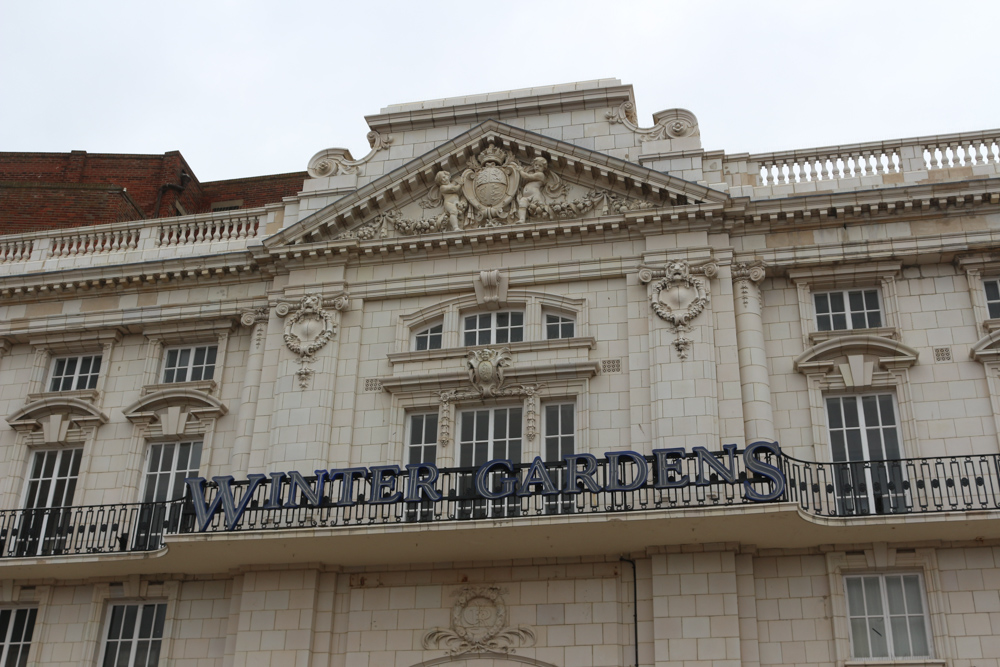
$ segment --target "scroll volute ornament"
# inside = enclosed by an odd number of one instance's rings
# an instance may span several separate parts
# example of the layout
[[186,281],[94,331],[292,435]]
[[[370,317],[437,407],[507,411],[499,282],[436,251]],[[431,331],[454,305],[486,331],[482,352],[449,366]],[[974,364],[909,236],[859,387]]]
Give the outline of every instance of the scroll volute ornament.
[[665,276],[652,285],[651,306],[656,315],[669,323],[674,330],[681,331],[690,330],[691,322],[701,314],[709,302],[709,291],[704,281],[691,275],[690,265],[685,261],[671,261],[666,264]]

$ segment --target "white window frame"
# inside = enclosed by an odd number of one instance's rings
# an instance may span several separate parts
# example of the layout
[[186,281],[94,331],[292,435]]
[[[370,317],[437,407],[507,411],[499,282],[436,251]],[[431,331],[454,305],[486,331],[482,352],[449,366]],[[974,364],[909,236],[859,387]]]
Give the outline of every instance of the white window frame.
[[[571,314],[547,310],[543,310],[542,315],[542,322],[543,338],[546,340],[552,340],[567,339],[576,337],[576,318]],[[552,331],[551,327],[555,327],[558,335],[554,336],[549,335]],[[566,326],[570,327],[570,335],[564,335]],[[550,318],[554,318],[556,322],[550,322]]]
[[[426,351],[443,349],[444,331],[444,324],[442,319],[437,321],[428,323],[421,329],[417,331],[413,334],[411,342],[411,350],[416,351]],[[422,341],[426,340],[424,347],[420,347]]]
[[[204,443],[202,439],[177,441],[151,442],[147,444],[142,480],[142,488],[140,494],[140,502],[166,502],[183,498],[186,490],[183,478],[197,476],[201,466],[204,449]],[[169,469],[160,469],[154,472],[150,468],[153,462],[154,451],[159,457],[159,462],[163,462],[163,451],[171,447]],[[148,497],[151,491],[150,484],[155,484],[154,492],[159,491],[160,483],[165,475],[168,494],[165,498]],[[187,446],[187,465],[181,468],[177,465],[185,446]],[[192,458],[197,458],[197,465],[192,465]],[[196,456],[192,456],[192,452],[197,452]],[[185,477],[178,477],[182,472]],[[155,474],[156,480],[151,482]]]
[[[214,380],[215,372],[219,364],[219,344],[213,343],[166,347],[163,351],[160,379],[163,384],[177,384],[189,382],[201,382]],[[205,377],[205,370],[209,365],[208,363],[196,364],[195,359],[197,352],[203,348],[205,352],[206,363],[210,352],[214,349],[214,359],[211,365],[212,369],[211,375]],[[184,365],[168,366],[171,353],[176,353],[178,362],[185,351],[189,352],[188,362]],[[190,378],[196,368],[201,369],[202,377],[196,380]],[[183,370],[186,378],[182,380],[176,380],[178,370]],[[173,379],[168,380],[167,375],[172,370],[175,374]]]
[[[52,358],[45,387],[45,391],[50,393],[55,392],[92,390],[97,388],[103,366],[102,353],[93,354],[63,355]],[[61,385],[67,377],[71,379],[69,389],[53,388],[53,384],[57,379],[56,370],[61,361],[64,365],[63,374],[57,377]],[[71,360],[75,361],[74,371],[69,374],[65,374],[65,367]],[[85,360],[89,360],[88,372],[84,374],[81,370]],[[88,378],[84,386],[78,386],[83,378]],[[96,359],[97,371],[92,370]]]
[[[31,450],[29,459],[21,506],[26,509],[46,509],[56,507],[71,507],[73,498],[79,485],[80,471],[82,467],[83,447],[66,447],[62,448],[38,449]],[[46,477],[35,477],[35,464],[38,456],[47,456],[54,453],[53,475]],[[70,504],[52,505],[53,495],[60,481],[68,482],[72,480],[73,489],[69,494]],[[48,481],[49,485],[44,502],[39,504],[36,498],[31,500],[31,483]],[[68,459],[69,471],[66,475],[60,473],[62,463]],[[66,494],[64,485],[61,495],[64,499]],[[74,465],[74,457],[76,457],[75,466],[77,471],[71,472]],[[33,504],[28,507],[29,500]]]
[[[459,410],[457,415],[456,444],[457,466],[467,468],[476,468],[493,459],[506,459],[516,465],[525,461],[525,411],[523,402],[517,404],[483,405],[469,407]],[[486,500],[464,501],[459,511],[466,513],[471,517],[480,518],[518,515],[520,508],[519,498],[515,495],[497,500]],[[473,440],[467,440],[463,437],[467,416],[479,413],[487,413],[486,458],[476,457],[476,445],[484,440],[476,437],[475,429],[479,419],[478,414],[473,426]],[[499,413],[504,412],[506,438],[498,438],[496,433]],[[470,476],[463,481],[463,494],[471,491],[472,477]],[[516,457],[510,455],[514,440],[518,442],[519,451]],[[518,437],[511,437],[511,426],[516,423],[519,427]],[[514,409],[519,412],[519,418],[512,420],[511,413]],[[497,442],[504,442],[502,452],[497,451]],[[473,445],[466,456],[466,446],[469,442]],[[498,473],[490,478],[499,478],[503,473]]]
[[[565,455],[578,453],[578,408],[575,400],[552,400],[541,403],[542,426],[541,431],[541,458],[547,463],[561,462]],[[545,497],[545,514],[564,514],[573,513],[576,508],[574,495]],[[551,475],[557,488],[564,488],[565,469],[551,470]],[[556,424],[553,430],[552,413],[550,409],[556,409]],[[567,429],[566,421],[567,407],[572,422]],[[569,450],[565,447],[568,438]]]
[[[907,494],[902,485],[905,480],[905,465],[879,464],[878,461],[892,461],[905,458],[906,454],[898,402],[895,392],[883,390],[848,394],[837,393],[824,396],[825,421],[829,450],[829,461],[834,464],[833,472],[838,515],[854,514],[871,515],[891,513],[893,507],[905,507]],[[858,425],[849,430],[857,430],[863,455],[862,459],[850,459],[846,423],[843,409],[844,399],[853,399],[857,408]],[[839,401],[841,426],[837,430],[843,432],[843,445],[845,458],[837,460],[834,454],[834,430],[831,423],[830,401]],[[875,398],[880,422],[877,426],[868,424],[864,405],[865,399]],[[884,432],[895,431],[898,453],[897,458],[886,458]],[[873,459],[869,432],[878,429],[882,438],[882,459]],[[884,423],[884,398],[888,398],[894,423],[888,425]],[[876,495],[876,483],[881,493]],[[894,490],[889,490],[889,483],[893,484]],[[861,482],[865,485],[864,490],[859,486]]]
[[[498,311],[480,311],[463,313],[461,332],[463,347],[471,347],[487,345],[505,345],[526,341],[525,311],[521,309],[509,309]],[[473,331],[477,332],[475,343],[468,343],[467,335]],[[506,330],[507,341],[498,341],[498,333]],[[482,332],[489,332],[489,341],[481,342]],[[468,320],[476,317],[476,328],[470,328]],[[505,315],[508,319],[508,323],[504,326],[499,323],[500,318]],[[519,340],[511,340],[515,330],[520,330]],[[519,325],[512,324],[514,316],[520,316],[521,321]],[[489,326],[484,328],[482,320],[485,317],[489,317]]]
[[[814,292],[812,295],[815,318],[815,328],[817,332],[828,333],[842,332],[866,329],[879,329],[885,326],[886,319],[882,296],[878,287],[871,286],[846,289]],[[862,301],[862,309],[854,310],[851,305],[851,294],[860,294]],[[843,311],[834,311],[832,303],[834,296],[840,296],[843,301]],[[838,314],[843,316],[846,326],[839,328],[834,327],[834,319]],[[824,296],[827,302],[827,313],[821,313],[818,302]],[[865,321],[865,326],[855,326],[854,317],[861,314]],[[820,323],[821,318],[830,318],[830,327],[825,329],[821,328]],[[877,313],[878,323],[870,327],[868,322],[871,318],[870,313]],[[871,309],[869,302],[869,294],[873,294],[876,301],[876,309]]]
[[[406,421],[406,438],[404,450],[404,465],[426,463],[437,464],[438,450],[439,411],[416,411],[407,413]],[[434,456],[428,458],[426,454],[429,448]],[[419,451],[420,455],[414,459],[413,451]],[[432,420],[432,426],[428,426],[428,420]],[[421,433],[416,433],[419,427]]]
[[[880,661],[905,660],[918,660],[924,658],[934,658],[934,646],[927,594],[922,572],[870,572],[847,574],[843,575],[844,596],[846,604],[850,651],[853,660]],[[928,652],[922,654],[896,655],[887,588],[887,578],[900,578],[902,586],[904,577],[916,577],[918,589],[916,594],[921,608],[919,615],[921,619]],[[862,615],[853,616],[849,580],[878,579],[882,626],[885,635],[886,655],[872,655],[870,631],[866,639],[869,655],[856,655],[855,650],[855,619],[879,618],[868,614],[866,602],[868,593],[862,582],[862,605],[865,609]],[[907,619],[919,616],[906,609],[902,616]],[[908,627],[909,642],[912,649],[912,630]],[[904,584],[903,589],[905,606],[907,601]]]
[[[8,606],[0,606],[0,615],[4,612],[10,612],[7,628],[0,627],[0,665],[7,665],[12,649],[18,649],[17,660],[11,663],[15,665],[20,664],[22,660],[26,661],[30,651],[35,629],[38,625],[38,607]],[[25,616],[21,636],[15,640],[13,634],[17,615],[23,612]]]
[[[995,277],[982,280],[983,290],[983,297],[986,310],[987,319],[996,319],[1000,318],[1000,279]],[[990,287],[994,288],[997,293],[997,299],[990,299]],[[996,313],[995,315],[993,306],[995,306]]]
[[[169,603],[165,600],[145,600],[141,601],[121,601],[108,604],[101,633],[101,647],[98,665],[103,665],[106,659],[110,641],[121,642],[120,637],[113,640],[110,636],[112,616],[116,608],[134,606],[138,606],[130,648],[129,667],[155,667],[165,655],[164,649],[167,638],[166,630],[170,620],[167,615]],[[153,625],[151,629],[155,629],[156,621],[156,616],[161,605],[163,610],[163,622],[160,628],[160,637],[141,638],[137,636],[141,629],[142,610],[145,606],[156,606],[157,608],[154,612]],[[136,651],[139,641],[159,640],[158,660],[151,663],[147,661],[141,665],[136,665]]]

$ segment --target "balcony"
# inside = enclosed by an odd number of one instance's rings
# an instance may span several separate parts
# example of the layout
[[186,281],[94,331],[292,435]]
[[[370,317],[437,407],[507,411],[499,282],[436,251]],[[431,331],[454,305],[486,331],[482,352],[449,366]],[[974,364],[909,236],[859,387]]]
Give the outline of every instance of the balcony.
[[[444,497],[439,501],[371,503],[371,476],[353,480],[357,503],[340,505],[332,484],[317,505],[303,500],[298,506],[269,508],[270,479],[259,484],[231,530],[222,510],[210,516],[202,532],[191,499],[163,503],[110,505],[0,511],[0,564],[5,576],[89,576],[120,573],[209,572],[242,565],[301,561],[343,564],[460,561],[631,552],[658,545],[719,542],[790,548],[835,543],[972,539],[997,531],[1000,520],[1000,455],[960,456],[843,463],[815,463],[784,456],[760,459],[782,470],[786,481],[783,493],[771,502],[753,502],[745,497],[747,475],[742,458],[734,457],[730,478],[688,454],[662,481],[656,477],[654,457],[648,457],[649,483],[637,489],[485,499],[474,492],[475,468],[442,468],[436,486]],[[771,492],[772,481],[752,474],[749,487],[761,495]],[[604,488],[611,472],[607,460],[599,460],[594,479]],[[635,478],[635,462],[622,460],[617,475],[626,482]],[[558,486],[566,473],[564,463],[545,465]],[[232,484],[235,506],[242,504],[248,483]],[[210,507],[219,489],[209,482],[205,497]],[[523,481],[529,464],[520,464],[511,476]],[[497,490],[502,478],[494,473],[487,483]],[[664,481],[678,486],[660,489]]]

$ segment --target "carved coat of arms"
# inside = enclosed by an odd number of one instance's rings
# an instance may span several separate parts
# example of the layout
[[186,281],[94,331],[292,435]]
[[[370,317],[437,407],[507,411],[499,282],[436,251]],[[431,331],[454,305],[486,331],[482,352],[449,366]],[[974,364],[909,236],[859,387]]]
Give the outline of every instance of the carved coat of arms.
[[469,159],[469,168],[462,173],[462,183],[463,193],[473,208],[475,220],[498,221],[506,220],[510,214],[510,204],[517,194],[520,183],[520,168],[515,159],[510,153],[491,144],[487,149]]

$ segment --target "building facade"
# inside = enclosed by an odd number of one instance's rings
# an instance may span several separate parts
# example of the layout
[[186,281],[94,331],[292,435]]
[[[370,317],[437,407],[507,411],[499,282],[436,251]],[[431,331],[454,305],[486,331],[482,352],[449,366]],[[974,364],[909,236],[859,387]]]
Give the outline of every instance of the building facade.
[[0,239],[0,664],[363,667],[458,667],[763,666],[892,664],[1000,667],[1000,130],[754,155],[705,150],[695,115],[681,108],[654,113],[652,127],[640,127],[632,88],[612,79],[392,106],[369,118],[371,152],[358,159],[339,147],[317,152],[296,194],[269,194],[263,206],[212,206],[202,213],[73,227],[23,231]]

